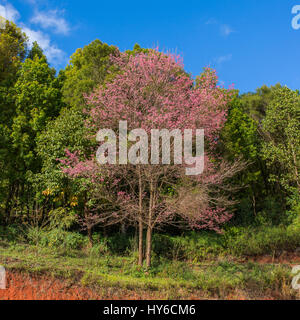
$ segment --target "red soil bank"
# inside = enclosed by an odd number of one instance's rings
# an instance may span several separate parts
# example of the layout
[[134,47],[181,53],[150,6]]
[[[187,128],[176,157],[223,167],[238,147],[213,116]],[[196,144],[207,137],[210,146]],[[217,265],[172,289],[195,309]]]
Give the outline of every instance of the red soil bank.
[[71,284],[66,281],[44,277],[45,276],[40,277],[30,276],[26,274],[13,273],[7,272],[6,276],[7,278],[6,289],[0,291],[0,300],[82,300],[99,299],[99,297],[90,289]]

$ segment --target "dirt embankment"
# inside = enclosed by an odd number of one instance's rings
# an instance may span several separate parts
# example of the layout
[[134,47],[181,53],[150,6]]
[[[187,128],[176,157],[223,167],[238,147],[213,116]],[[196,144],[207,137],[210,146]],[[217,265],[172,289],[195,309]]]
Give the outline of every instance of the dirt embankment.
[[58,279],[54,279],[44,276],[34,276],[21,273],[17,273],[7,272],[6,277],[6,289],[0,291],[0,300],[80,300],[99,299],[99,297],[90,289],[70,284],[69,282]]
[[0,300],[128,300],[157,299],[158,297],[153,293],[142,290],[141,292],[126,290],[115,288],[104,288],[100,290],[89,288],[68,280],[59,279],[46,275],[37,275],[14,271],[7,271],[6,276],[6,289],[0,289]]

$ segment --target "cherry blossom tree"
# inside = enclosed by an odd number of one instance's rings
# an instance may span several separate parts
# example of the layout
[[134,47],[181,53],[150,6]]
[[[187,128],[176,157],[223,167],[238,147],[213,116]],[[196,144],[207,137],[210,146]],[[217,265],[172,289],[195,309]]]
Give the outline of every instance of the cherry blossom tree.
[[[94,186],[105,185],[106,194],[114,195],[115,207],[119,208],[118,212],[113,210],[109,212],[110,221],[113,214],[131,221],[137,221],[139,226],[139,265],[143,265],[143,231],[147,228],[146,251],[146,266],[150,268],[152,235],[153,229],[163,224],[173,223],[175,215],[179,215],[192,228],[206,228],[218,231],[220,226],[232,217],[227,208],[232,203],[228,197],[229,188],[225,188],[227,180],[242,168],[238,163],[232,168],[215,155],[215,147],[218,142],[218,135],[226,120],[227,106],[231,98],[231,91],[217,86],[217,77],[214,70],[207,68],[195,83],[184,71],[181,57],[159,52],[155,50],[130,56],[123,54],[111,58],[120,71],[112,81],[98,88],[86,98],[88,107],[86,108],[89,118],[86,124],[91,134],[91,138],[96,138],[100,129],[107,128],[119,133],[119,121],[127,121],[129,131],[140,127],[150,136],[153,129],[167,129],[182,136],[186,128],[194,132],[198,129],[204,129],[205,137],[205,151],[201,156],[206,160],[203,175],[186,176],[186,168],[192,165],[186,161],[178,162],[174,159],[177,151],[174,137],[162,142],[158,150],[151,149],[151,143],[147,143],[147,156],[143,158],[139,147],[143,141],[141,136],[130,138],[130,133],[126,142],[118,140],[119,146],[125,143],[130,156],[136,157],[136,164],[131,164],[124,160],[124,155],[116,149],[116,158],[122,161],[117,164],[98,164],[95,158],[68,163],[65,172],[73,176],[84,175],[92,181]],[[161,159],[155,164],[148,164],[162,151],[163,143],[169,143],[169,149],[174,155],[169,164],[163,164]],[[197,144],[194,138],[193,145]]]

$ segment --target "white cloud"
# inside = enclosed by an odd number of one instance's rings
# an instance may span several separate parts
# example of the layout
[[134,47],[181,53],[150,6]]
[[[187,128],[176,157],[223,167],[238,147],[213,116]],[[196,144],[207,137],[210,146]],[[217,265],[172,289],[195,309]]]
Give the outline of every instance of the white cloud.
[[225,37],[229,36],[231,33],[236,32],[227,24],[223,24],[219,22],[214,18],[212,18],[205,22],[206,25],[216,25],[219,29],[220,34]]
[[221,25],[220,28],[221,35],[226,37],[230,35],[230,34],[234,32],[234,31],[229,25],[223,24],[225,25]]
[[31,20],[31,22],[39,25],[44,29],[52,29],[55,33],[67,35],[69,33],[70,29],[69,25],[68,24],[65,19],[60,16],[61,14],[62,13],[57,10],[50,10],[52,11],[45,12],[41,12],[37,11],[34,16]]
[[[60,49],[54,44],[52,43],[48,34],[43,32],[40,30],[33,30],[26,24],[19,22],[18,24],[26,34],[29,39],[29,46],[31,47],[33,42],[36,41],[43,50],[49,62],[57,66],[67,62],[66,53]],[[69,27],[65,20],[57,16],[59,13],[55,10],[44,13],[38,13],[33,19],[35,23],[39,23],[43,28],[54,28],[55,32],[66,34],[69,32]],[[7,4],[0,5],[0,16],[1,16],[8,20],[16,22],[21,18],[20,13],[9,3],[5,3]],[[35,0],[27,0],[28,2],[35,3]]]
[[214,60],[217,64],[221,64],[225,62],[230,61],[232,58],[232,54],[228,54],[228,55],[221,56],[214,59]]
[[19,12],[10,4],[8,3],[4,5],[0,5],[0,16],[4,17],[7,20],[14,21],[14,22],[18,20],[20,16]]
[[31,46],[34,41],[36,41],[43,50],[49,61],[50,62],[56,65],[58,65],[66,61],[66,54],[60,49],[55,45],[52,44],[48,35],[40,31],[35,31],[27,27],[23,27],[23,31],[25,32],[29,39],[30,43]]

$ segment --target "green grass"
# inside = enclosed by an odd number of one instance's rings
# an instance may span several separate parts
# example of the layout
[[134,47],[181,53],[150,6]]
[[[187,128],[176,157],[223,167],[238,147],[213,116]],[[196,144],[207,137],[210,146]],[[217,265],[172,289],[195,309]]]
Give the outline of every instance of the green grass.
[[87,237],[77,232],[71,232],[55,229],[50,231],[33,228],[22,230],[13,225],[8,228],[0,228],[0,263],[5,265],[9,269],[38,274],[45,274],[55,277],[60,277],[92,287],[96,290],[106,290],[115,289],[136,292],[140,290],[153,294],[160,298],[186,298],[191,296],[224,298],[231,293],[239,291],[246,292],[249,297],[268,295],[284,298],[294,297],[297,293],[291,289],[291,265],[263,264],[250,262],[242,263],[250,257],[265,255],[272,256],[279,255],[283,250],[293,252],[300,247],[300,228],[268,227],[250,228],[234,227],[228,228],[222,235],[210,232],[193,232],[180,236],[173,236],[161,234],[154,234],[153,241],[153,262],[150,270],[146,270],[137,266],[136,238],[118,234],[108,237],[103,237],[99,234],[94,234],[94,245],[91,249],[87,247]]
[[[187,233],[180,236],[173,236],[155,233],[153,237],[153,253],[154,257],[164,258],[169,260],[186,261],[197,263],[207,260],[212,260],[230,255],[234,257],[247,257],[265,255],[270,255],[274,256],[278,255],[284,251],[292,252],[300,248],[300,226],[293,227],[273,226],[261,226],[256,228],[234,227],[227,227],[223,234],[217,234],[213,232],[204,231]],[[87,237],[77,232],[69,232],[61,229],[45,230],[34,228],[23,230],[15,226],[11,226],[5,229],[0,227],[0,239],[14,243],[26,243],[45,248],[59,249],[65,252],[66,255],[71,255],[74,250],[79,250],[86,247],[88,243]],[[131,235],[124,235],[117,233],[108,237],[104,237],[99,234],[93,234],[94,246],[90,252],[90,256],[100,257],[106,255],[132,256],[137,248],[137,240]]]
[[188,298],[191,294],[200,297],[207,297],[224,298],[229,294],[238,290],[243,291],[254,297],[272,294],[286,298],[294,297],[297,293],[289,289],[292,276],[290,266],[270,264],[264,265],[256,263],[240,263],[226,260],[218,262],[188,264],[187,262],[173,261],[162,258],[156,258],[152,268],[147,272],[136,267],[136,257],[132,257],[105,255],[99,258],[81,250],[73,250],[67,257],[64,251],[30,245],[11,244],[2,242],[0,249],[0,261],[7,269],[36,274],[44,274],[77,282],[83,285],[92,287],[96,290],[102,290],[112,288],[128,291],[137,291],[141,290],[156,294],[163,298]]

